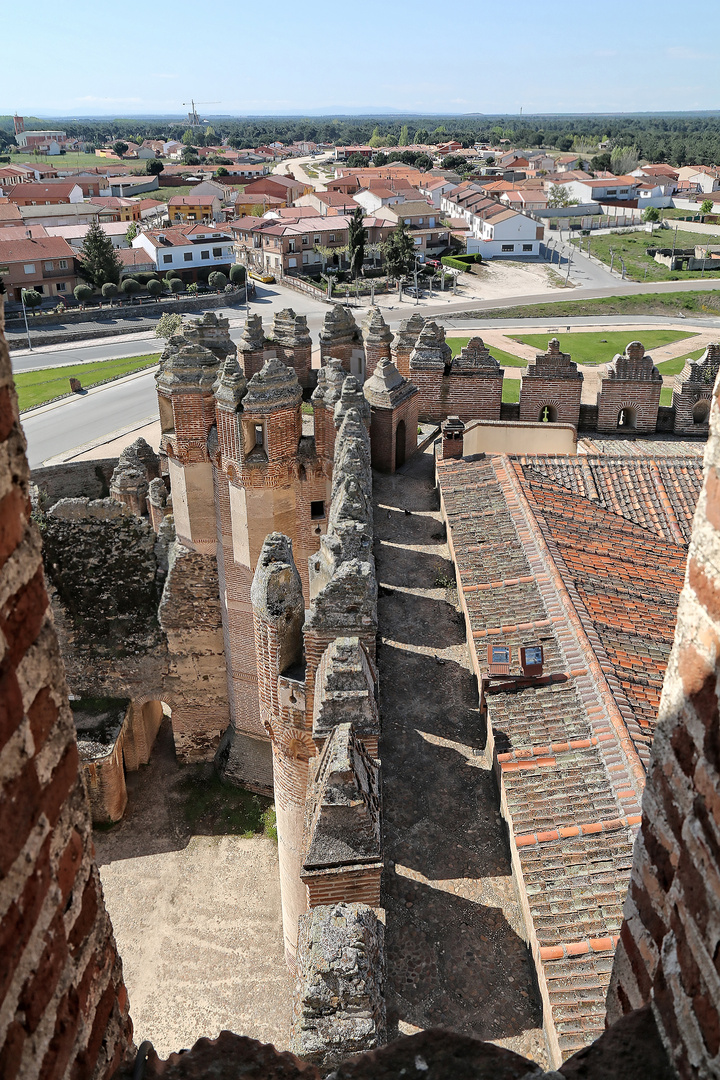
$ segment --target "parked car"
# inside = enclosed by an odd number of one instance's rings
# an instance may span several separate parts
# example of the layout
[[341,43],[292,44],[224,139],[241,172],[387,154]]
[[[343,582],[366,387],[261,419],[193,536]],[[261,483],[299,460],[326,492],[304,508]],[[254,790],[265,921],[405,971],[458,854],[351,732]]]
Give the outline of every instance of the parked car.
[[259,281],[266,284],[275,284],[275,277],[269,273],[262,274],[251,269],[248,273],[248,277]]

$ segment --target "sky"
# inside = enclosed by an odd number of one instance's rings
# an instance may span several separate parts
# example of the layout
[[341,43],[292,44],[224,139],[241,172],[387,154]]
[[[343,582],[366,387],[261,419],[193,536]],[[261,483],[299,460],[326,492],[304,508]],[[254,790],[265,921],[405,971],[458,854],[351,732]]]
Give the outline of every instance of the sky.
[[668,0],[639,5],[625,0],[544,0],[458,0],[446,5],[430,0],[316,0],[313,4],[276,0],[266,6],[246,3],[214,4],[196,0],[171,0],[170,4],[115,5],[75,0],[62,7],[48,0],[34,0],[29,10],[15,0],[0,0],[0,114],[48,116],[131,116],[184,113],[191,97],[201,102],[200,115],[303,114],[307,111],[339,114],[346,110],[388,109],[416,113],[543,113],[720,110],[720,0],[696,0],[685,9]]

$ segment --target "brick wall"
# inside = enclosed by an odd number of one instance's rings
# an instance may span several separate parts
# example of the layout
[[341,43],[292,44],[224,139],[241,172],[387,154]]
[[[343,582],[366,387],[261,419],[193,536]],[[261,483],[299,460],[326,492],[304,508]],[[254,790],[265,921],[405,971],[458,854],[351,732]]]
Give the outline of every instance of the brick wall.
[[718,902],[720,891],[720,772],[719,706],[720,646],[720,411],[715,381],[703,487],[695,516],[684,587],[680,598],[674,644],[667,667],[644,797],[641,831],[636,842],[631,879],[608,999],[608,1022],[650,1001],[660,1033],[679,1077],[716,1076],[720,1070],[720,922]]
[[445,375],[435,370],[424,372],[412,366],[408,376],[419,389],[419,416],[420,420],[440,422],[450,415],[457,415],[465,422],[476,419],[499,420],[502,400],[502,371],[498,377],[456,373],[452,369]]
[[597,431],[609,433],[626,430],[633,430],[638,433],[653,433],[656,429],[659,404],[662,385],[662,377],[641,342],[635,341],[628,344],[624,354],[616,356],[609,366],[606,377],[602,381],[598,401]]
[[402,401],[397,407],[391,409],[371,408],[371,426],[370,430],[372,467],[383,472],[394,473],[398,466],[397,455],[398,446],[397,433],[399,425],[404,424],[404,434],[400,439],[401,459],[400,466],[417,450],[417,441],[419,395],[414,395]]
[[359,867],[346,866],[304,873],[303,879],[307,892],[307,905],[308,909],[322,905],[341,903],[362,903],[375,908],[380,907],[380,889],[383,864],[378,863]]
[[30,521],[29,476],[6,342],[0,331],[0,696],[0,794],[3,828],[0,842],[0,1074],[5,1080],[66,1077],[108,1078],[120,1063],[132,1037],[127,994],[93,855],[89,809],[78,771],[78,753],[63,670],[44,586],[39,536]]

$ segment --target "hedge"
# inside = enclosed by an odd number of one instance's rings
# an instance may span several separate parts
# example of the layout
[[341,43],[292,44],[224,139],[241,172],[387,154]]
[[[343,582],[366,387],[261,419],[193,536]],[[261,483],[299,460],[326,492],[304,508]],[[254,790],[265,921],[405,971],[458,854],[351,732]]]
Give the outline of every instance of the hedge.
[[472,265],[482,263],[482,256],[479,252],[474,254],[451,256],[442,256],[441,261],[442,265],[458,270],[463,271],[469,270]]

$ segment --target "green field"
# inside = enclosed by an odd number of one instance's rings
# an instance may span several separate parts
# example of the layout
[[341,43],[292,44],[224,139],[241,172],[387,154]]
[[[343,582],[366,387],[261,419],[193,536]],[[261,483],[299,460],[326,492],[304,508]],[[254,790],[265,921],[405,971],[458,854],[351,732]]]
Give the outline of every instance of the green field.
[[503,379],[502,400],[505,403],[519,403],[520,387],[521,384],[519,379],[507,379]]
[[[491,355],[497,360],[500,365],[515,367],[524,367],[528,364],[525,359],[488,345]],[[446,339],[447,344],[450,346],[453,358],[459,354],[462,348],[471,340],[470,337],[455,337]]]
[[[626,269],[626,278],[635,281],[657,281],[680,280],[699,278],[702,271],[672,271],[646,254],[646,249],[650,247],[672,248],[674,242],[676,248],[693,248],[698,245],[720,243],[720,237],[691,232],[671,229],[655,229],[653,234],[643,231],[630,232],[614,235],[593,236],[572,241],[575,246],[581,245],[586,251],[589,238],[591,253],[609,266],[614,252],[614,269],[621,270],[623,259]],[[720,268],[716,271],[705,271],[705,278],[719,278]]]
[[29,372],[20,372],[15,374],[15,380],[21,412],[43,404],[70,393],[70,377],[79,378],[84,389],[123,375],[129,374],[157,364],[159,357],[159,353],[143,355]]
[[[569,352],[574,362],[585,365],[592,365],[610,361],[617,354],[622,352],[630,340],[641,340],[648,352],[661,346],[685,339],[696,337],[695,334],[669,330],[628,331],[621,330],[604,332],[571,332],[558,335],[562,352]],[[546,352],[549,334],[513,334],[512,339],[535,348],[540,352]]]
[[598,315],[657,315],[674,316],[680,313],[694,312],[700,315],[720,315],[720,288],[709,290],[691,290],[684,292],[653,293],[579,300],[555,300],[537,304],[512,306],[485,310],[469,310],[454,314],[453,318],[506,320],[525,318],[545,318],[549,320]]
[[687,354],[684,354],[680,357],[661,362],[656,365],[661,374],[665,376],[672,376],[680,373],[683,369],[687,360],[699,360],[705,350],[701,349]]
[[160,187],[158,189],[145,192],[138,196],[138,199],[145,199],[150,198],[159,201],[167,202],[173,197],[177,195],[188,195],[196,185],[180,185],[176,186]]
[[659,406],[669,407],[672,406],[672,398],[673,392],[670,387],[663,387],[661,390]]

